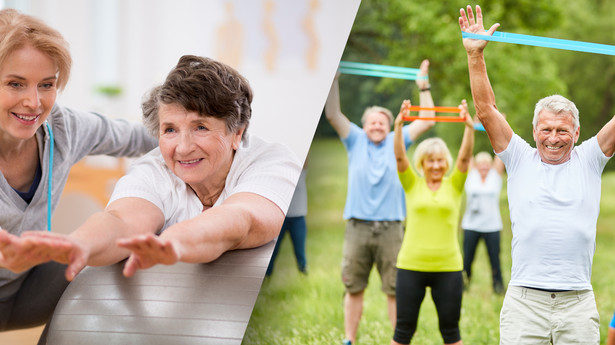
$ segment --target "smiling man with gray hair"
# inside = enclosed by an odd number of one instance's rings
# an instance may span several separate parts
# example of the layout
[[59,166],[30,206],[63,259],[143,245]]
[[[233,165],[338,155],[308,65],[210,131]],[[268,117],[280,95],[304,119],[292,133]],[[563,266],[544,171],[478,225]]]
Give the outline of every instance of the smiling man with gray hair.
[[[488,41],[477,39],[463,38],[463,44],[467,53],[471,87],[477,114],[485,128],[495,152],[505,164],[508,175],[508,197],[513,236],[511,253],[512,257],[511,278],[501,311],[500,328],[500,344],[599,344],[599,318],[591,283],[592,261],[595,249],[596,224],[600,209],[601,177],[604,167],[615,151],[615,120],[611,119],[596,135],[576,146],[580,131],[578,110],[573,102],[559,95],[546,97],[537,103],[533,121],[533,132],[536,148],[532,147],[514,132],[495,104],[495,96],[488,77],[483,51]],[[476,6],[476,19],[470,5],[466,12],[461,8],[459,22],[461,31],[483,35],[492,35],[500,24],[495,24],[485,32],[480,7]]]

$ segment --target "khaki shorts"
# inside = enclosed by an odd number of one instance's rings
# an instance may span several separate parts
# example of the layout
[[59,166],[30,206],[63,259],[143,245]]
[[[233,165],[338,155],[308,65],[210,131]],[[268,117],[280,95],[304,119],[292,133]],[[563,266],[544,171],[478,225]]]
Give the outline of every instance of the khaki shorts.
[[600,339],[599,330],[599,315],[597,310],[593,291],[589,290],[558,292],[550,292],[516,286],[509,286],[504,299],[500,317],[500,345],[515,344],[513,345],[527,344],[538,345],[543,344],[547,345],[572,344],[599,344]]
[[395,296],[395,285],[397,270],[396,265],[397,257],[403,238],[403,221],[366,221],[351,219],[347,222],[343,251],[342,280],[348,293],[357,293],[363,291],[367,287],[370,273],[374,263],[380,275],[382,284],[381,288],[384,293],[391,296]]

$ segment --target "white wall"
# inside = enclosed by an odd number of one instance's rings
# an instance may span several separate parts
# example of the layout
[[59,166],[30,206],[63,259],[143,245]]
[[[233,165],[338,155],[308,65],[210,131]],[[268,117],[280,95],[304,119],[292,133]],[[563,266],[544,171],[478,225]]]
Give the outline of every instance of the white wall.
[[[92,0],[6,0],[3,5],[16,8],[39,17],[61,32],[70,44],[74,65],[68,86],[57,100],[64,105],[89,110],[96,110],[108,115],[140,120],[140,102],[145,92],[162,81],[181,55],[188,54],[208,56],[231,64],[247,77],[254,90],[253,117],[249,130],[269,140],[286,143],[302,160],[306,155],[359,4],[360,0]],[[103,83],[120,86],[124,92],[119,97],[111,98],[95,92],[95,88]],[[221,28],[233,20],[226,34],[232,38],[222,40]],[[309,65],[309,52],[313,53],[313,65]]]

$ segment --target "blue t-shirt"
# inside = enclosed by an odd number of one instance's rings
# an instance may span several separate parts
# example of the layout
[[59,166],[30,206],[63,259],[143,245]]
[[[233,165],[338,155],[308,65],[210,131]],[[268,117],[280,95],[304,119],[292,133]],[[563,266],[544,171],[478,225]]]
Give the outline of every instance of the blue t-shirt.
[[[369,140],[366,133],[357,124],[351,123],[349,134],[342,141],[348,153],[348,188],[344,214],[344,219],[355,218],[374,221],[388,221],[403,220],[405,216],[405,204],[404,191],[397,175],[397,169],[393,146],[394,142],[392,131],[378,146]],[[408,135],[407,126],[403,128],[406,149],[413,143]]]
[[615,328],[615,314],[614,314],[609,326],[609,327],[614,328]]

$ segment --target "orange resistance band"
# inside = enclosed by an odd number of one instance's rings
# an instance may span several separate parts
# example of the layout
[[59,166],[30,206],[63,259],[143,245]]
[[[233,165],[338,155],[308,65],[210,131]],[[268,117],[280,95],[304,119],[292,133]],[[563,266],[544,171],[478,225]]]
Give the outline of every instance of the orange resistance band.
[[465,119],[460,117],[450,116],[427,117],[411,116],[406,116],[408,117],[403,117],[403,121],[408,121],[423,120],[427,121],[446,122],[465,122]]
[[457,107],[450,107],[438,106],[430,107],[412,106],[412,104],[409,108],[410,111],[422,111],[420,110],[433,111],[443,113],[460,113],[461,110]]
[[[423,120],[441,122],[465,122],[464,118],[457,116],[446,116],[428,117],[410,116],[406,116],[402,118],[405,121]],[[461,110],[457,107],[444,107],[440,106],[430,107],[410,106],[409,109],[411,111],[419,111],[423,110],[428,111],[433,111],[443,113],[460,113]]]

